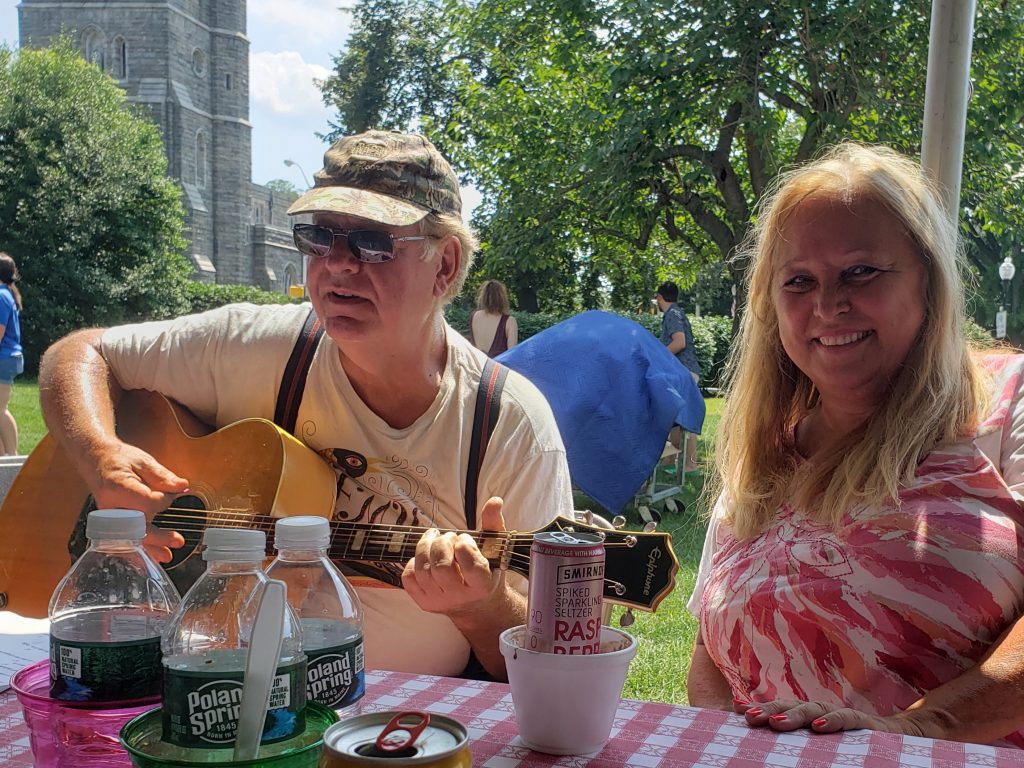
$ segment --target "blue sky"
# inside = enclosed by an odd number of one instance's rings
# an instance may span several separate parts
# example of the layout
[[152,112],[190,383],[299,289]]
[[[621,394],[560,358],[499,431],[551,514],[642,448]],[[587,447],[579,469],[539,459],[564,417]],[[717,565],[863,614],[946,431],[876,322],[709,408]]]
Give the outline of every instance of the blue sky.
[[[321,167],[325,146],[314,134],[327,132],[329,118],[335,113],[324,106],[313,80],[328,76],[333,63],[331,57],[340,51],[348,36],[351,14],[337,9],[340,3],[329,0],[248,0],[248,35],[250,42],[250,115],[253,143],[252,173],[254,182],[263,183],[276,178],[286,179],[301,189],[306,186],[299,168],[285,166],[286,159],[296,162],[309,179]],[[18,44],[17,0],[0,0],[0,39],[12,47]],[[464,213],[466,219],[479,198],[474,188],[463,189]]]

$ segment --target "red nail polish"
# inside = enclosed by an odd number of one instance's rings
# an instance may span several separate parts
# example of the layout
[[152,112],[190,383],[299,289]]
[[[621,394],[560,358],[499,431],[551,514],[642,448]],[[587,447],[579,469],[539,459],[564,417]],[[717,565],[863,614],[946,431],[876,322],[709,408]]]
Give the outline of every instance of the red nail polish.
[[812,724],[813,727],[821,728],[827,725],[827,720],[823,717],[813,721]]
[[784,714],[777,714],[769,717],[770,720],[774,722],[784,722],[788,717]]
[[748,702],[744,700],[738,698],[734,698],[733,703],[738,706],[744,706],[748,705]]
[[746,713],[747,715],[758,716],[763,713],[763,709],[760,707],[750,708]]

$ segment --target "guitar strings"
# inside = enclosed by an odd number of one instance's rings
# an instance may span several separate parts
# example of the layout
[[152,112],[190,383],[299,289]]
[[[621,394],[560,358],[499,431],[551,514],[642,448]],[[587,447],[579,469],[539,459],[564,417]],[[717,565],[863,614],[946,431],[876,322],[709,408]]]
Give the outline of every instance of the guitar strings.
[[[254,514],[246,510],[226,508],[211,510],[200,510],[178,507],[170,507],[160,515],[160,522],[177,521],[181,524],[175,526],[175,530],[193,533],[203,531],[220,523],[228,524],[228,527],[242,527],[271,532],[278,518]],[[364,535],[364,543],[392,544],[395,534],[422,533],[428,527],[390,525],[328,520],[332,524],[331,539],[333,544],[337,538],[353,539],[360,533]],[[457,529],[438,529],[446,532],[465,533],[471,535],[485,533],[517,543],[532,541],[535,532],[472,531]],[[606,542],[605,547],[631,547],[627,542]],[[192,514],[182,515],[166,514],[166,512],[187,512]],[[644,535],[639,532],[628,532],[628,535]],[[203,515],[205,520],[197,520],[198,515]]]
[[[375,547],[380,551],[379,557],[383,557],[387,549],[395,550],[394,540],[396,532],[404,537],[411,533],[423,533],[425,527],[389,525],[328,520],[331,525],[330,548],[333,556],[341,560],[352,554],[350,545],[359,533],[363,535],[358,552],[361,556],[373,560],[373,553],[365,550]],[[230,527],[241,527],[264,531],[273,536],[274,525],[279,518],[255,514],[248,510],[233,508],[221,508],[210,510],[179,507],[168,507],[160,516],[162,522],[176,521],[175,531],[193,533],[202,533],[208,528],[223,523]],[[531,557],[517,552],[514,545],[532,542],[535,532],[495,532],[488,532],[492,538],[503,539],[501,550],[508,555],[508,563],[528,573]],[[605,548],[630,547],[626,542],[605,542]],[[399,547],[403,552],[416,544],[407,542]],[[480,534],[480,531],[452,530],[457,533]],[[333,552],[339,546],[345,548],[343,553]],[[612,584],[617,583],[606,578],[605,582]],[[167,514],[168,512],[189,513],[185,514]],[[626,535],[638,534],[629,530]],[[350,557],[354,561],[360,558]]]

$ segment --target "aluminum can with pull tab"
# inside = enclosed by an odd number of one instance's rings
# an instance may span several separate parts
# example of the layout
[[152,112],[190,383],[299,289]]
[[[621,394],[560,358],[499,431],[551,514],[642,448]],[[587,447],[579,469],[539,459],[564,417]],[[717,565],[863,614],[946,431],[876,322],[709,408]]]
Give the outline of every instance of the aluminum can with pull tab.
[[441,715],[419,711],[365,713],[336,723],[326,730],[323,737],[324,745],[318,768],[363,768],[370,766],[433,768],[470,768],[472,762],[466,727],[454,719]]

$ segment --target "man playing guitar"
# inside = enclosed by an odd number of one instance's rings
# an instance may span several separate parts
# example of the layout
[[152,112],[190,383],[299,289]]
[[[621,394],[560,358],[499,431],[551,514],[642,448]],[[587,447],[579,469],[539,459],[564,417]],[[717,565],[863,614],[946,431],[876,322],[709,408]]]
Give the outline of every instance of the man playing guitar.
[[[295,417],[294,434],[327,461],[337,477],[335,509],[306,511],[377,526],[421,526],[426,529],[405,566],[377,567],[372,578],[353,578],[364,607],[366,667],[445,675],[460,674],[472,650],[488,673],[505,678],[497,637],[506,628],[525,622],[525,579],[490,566],[474,537],[457,531],[478,528],[493,531],[538,529],[559,514],[571,516],[573,504],[565,451],[549,407],[535,387],[513,371],[507,375],[498,420],[479,471],[478,509],[464,498],[474,410],[486,356],[447,325],[442,308],[459,293],[471,263],[476,240],[463,223],[457,178],[441,154],[422,136],[372,131],[341,139],[328,150],[314,187],[292,205],[288,214],[312,213],[313,223],[294,225],[295,244],[308,260],[308,296],[327,337],[312,349],[308,374]],[[117,401],[124,390],[151,390],[167,396],[216,428],[253,417],[272,418],[287,364],[308,314],[308,305],[234,305],[174,320],[76,332],[57,342],[42,360],[39,382],[46,424],[102,507],[142,508],[150,518],[190,491],[195,478],[178,476],[146,451],[119,438],[115,431]],[[153,527],[146,543],[165,563],[183,540],[178,533]]]

